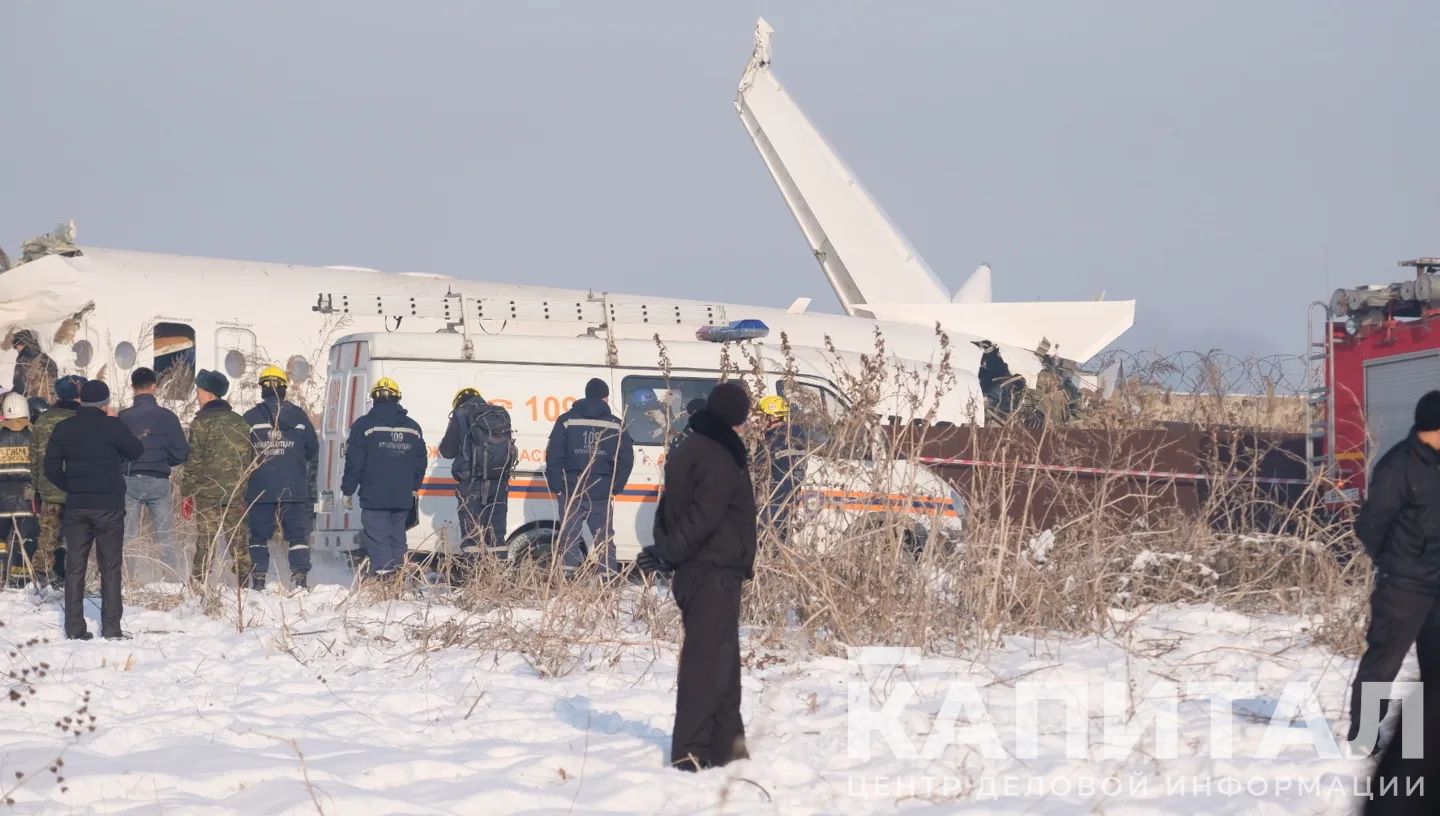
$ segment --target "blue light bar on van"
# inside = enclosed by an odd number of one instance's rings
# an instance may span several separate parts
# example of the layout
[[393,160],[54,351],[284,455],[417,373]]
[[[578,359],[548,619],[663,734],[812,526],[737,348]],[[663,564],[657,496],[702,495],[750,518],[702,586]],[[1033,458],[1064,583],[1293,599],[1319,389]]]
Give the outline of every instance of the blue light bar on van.
[[769,328],[763,321],[756,319],[735,320],[724,326],[702,326],[696,331],[697,340],[712,342],[729,342],[762,338],[768,336]]

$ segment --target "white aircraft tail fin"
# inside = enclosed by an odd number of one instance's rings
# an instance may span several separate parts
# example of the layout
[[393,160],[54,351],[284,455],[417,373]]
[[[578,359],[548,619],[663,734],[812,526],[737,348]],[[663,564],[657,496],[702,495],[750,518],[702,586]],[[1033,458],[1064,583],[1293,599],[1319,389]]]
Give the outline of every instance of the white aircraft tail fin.
[[872,198],[856,176],[803,113],[770,70],[772,28],[762,17],[756,24],[755,48],[740,81],[734,106],[848,315],[871,316],[864,305],[878,297],[894,302],[945,303],[951,299],[947,289]]
[[950,301],[957,303],[989,303],[992,299],[992,289],[991,285],[992,271],[988,264],[982,264],[971,275],[955,292]]

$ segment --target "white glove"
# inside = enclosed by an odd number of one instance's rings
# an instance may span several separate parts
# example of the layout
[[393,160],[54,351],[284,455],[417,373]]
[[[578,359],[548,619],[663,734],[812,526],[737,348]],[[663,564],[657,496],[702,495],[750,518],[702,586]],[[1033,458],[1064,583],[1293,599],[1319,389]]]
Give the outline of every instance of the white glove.
[[346,510],[354,510],[354,499],[353,495],[345,495],[343,499],[343,503]]

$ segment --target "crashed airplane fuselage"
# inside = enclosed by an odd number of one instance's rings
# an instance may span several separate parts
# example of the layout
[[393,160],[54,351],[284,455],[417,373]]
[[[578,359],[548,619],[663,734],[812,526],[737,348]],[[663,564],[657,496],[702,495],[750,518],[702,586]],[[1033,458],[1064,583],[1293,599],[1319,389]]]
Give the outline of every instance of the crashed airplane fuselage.
[[[769,74],[769,28],[761,21],[755,50],[741,83],[736,106],[848,314],[809,313],[803,308],[783,309],[478,281],[436,275],[181,256],[73,245],[73,227],[27,245],[23,263],[0,274],[0,328],[10,335],[29,330],[64,372],[104,378],[122,390],[133,368],[221,370],[242,386],[236,400],[251,399],[254,375],[262,365],[281,364],[300,382],[321,380],[317,368],[331,339],[349,331],[457,331],[452,302],[468,316],[458,328],[471,334],[481,355],[486,335],[509,334],[572,337],[581,342],[627,339],[694,341],[698,327],[731,320],[760,319],[771,329],[767,343],[835,349],[838,359],[875,354],[878,334],[899,380],[920,383],[947,368],[955,375],[934,406],[918,406],[899,393],[891,395],[892,416],[981,423],[989,392],[982,393],[981,345],[992,359],[1002,354],[1008,372],[1035,384],[1044,370],[1056,371],[1060,355],[1082,362],[1130,325],[1134,303],[991,303],[988,266],[950,294]],[[17,354],[9,347],[0,352],[0,365],[13,365]]]

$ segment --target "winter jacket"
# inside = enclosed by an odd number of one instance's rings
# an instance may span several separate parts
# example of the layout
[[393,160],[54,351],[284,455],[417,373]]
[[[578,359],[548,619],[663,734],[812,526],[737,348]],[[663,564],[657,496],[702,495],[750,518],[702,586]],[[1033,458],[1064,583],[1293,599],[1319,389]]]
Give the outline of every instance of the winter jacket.
[[[504,425],[512,427],[508,412],[504,407],[487,403],[477,398],[472,398],[458,406],[452,413],[439,446],[439,452],[441,456],[452,460],[451,473],[458,483],[477,480],[476,466],[472,459],[476,458],[475,442],[470,437],[470,430],[477,418],[491,413],[504,415]],[[505,475],[493,481],[508,481],[510,473],[518,462],[518,448],[513,441],[513,429],[506,456],[507,465]],[[483,475],[478,475],[479,479],[483,480]]]
[[119,412],[119,417],[144,446],[145,450],[141,457],[129,464],[128,474],[168,478],[173,468],[184,464],[190,454],[190,446],[177,416],[171,411],[159,405],[153,394],[140,394],[135,396],[132,406]]
[[1370,478],[1367,498],[1355,522],[1355,533],[1376,565],[1381,582],[1410,590],[1440,594],[1440,453],[1426,445],[1413,433],[1387,452],[1376,465]]
[[304,502],[310,500],[312,464],[318,459],[319,445],[315,430],[306,412],[291,402],[269,398],[245,413],[244,419],[250,428],[251,441],[255,449],[258,463],[248,482],[246,497],[247,503]]
[[27,346],[18,353],[13,373],[12,391],[28,396],[44,396],[52,392],[54,383],[58,377],[58,368],[53,359],[39,350]]
[[412,509],[416,492],[421,488],[428,463],[428,456],[421,428],[397,401],[381,400],[351,426],[345,450],[345,461],[341,489],[345,496],[354,495],[358,490],[361,509],[399,511]]
[[66,508],[73,509],[117,510],[124,508],[126,488],[123,472],[124,462],[135,460],[144,453],[144,446],[118,418],[109,416],[101,408],[81,407],[72,418],[56,427],[47,447],[44,462],[45,477],[66,493]]
[[664,471],[664,489],[654,523],[655,554],[678,570],[724,570],[746,578],[752,578],[757,538],[756,506],[748,466],[747,450],[736,432],[708,411],[700,411],[690,419],[691,432],[667,459]]
[[41,500],[48,504],[64,504],[66,500],[65,492],[49,480],[44,473],[43,463],[48,445],[55,428],[62,422],[74,416],[80,406],[78,402],[70,400],[61,400],[55,402],[48,410],[41,414],[32,427],[32,433],[30,457],[32,476]]
[[201,506],[218,507],[243,498],[245,494],[245,483],[254,464],[254,449],[251,441],[249,424],[224,400],[215,399],[199,409],[191,423],[189,440],[191,453],[182,473],[180,485],[182,496],[192,498]]
[[767,429],[763,435],[761,457],[768,470],[769,487],[767,493],[772,501],[786,501],[805,480],[808,449],[806,432],[802,426],[786,422]]
[[560,416],[553,426],[546,449],[546,478],[551,491],[560,495],[584,494],[593,498],[607,497],[623,489],[628,482],[633,468],[633,445],[629,434],[624,431],[620,419],[613,414],[604,400],[584,398],[576,401],[570,410]]
[[31,500],[34,494],[32,473],[29,462],[32,429],[27,424],[24,428],[15,429],[0,425],[0,517],[26,516],[34,514]]

